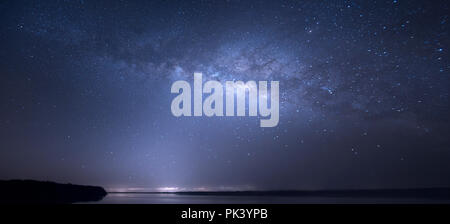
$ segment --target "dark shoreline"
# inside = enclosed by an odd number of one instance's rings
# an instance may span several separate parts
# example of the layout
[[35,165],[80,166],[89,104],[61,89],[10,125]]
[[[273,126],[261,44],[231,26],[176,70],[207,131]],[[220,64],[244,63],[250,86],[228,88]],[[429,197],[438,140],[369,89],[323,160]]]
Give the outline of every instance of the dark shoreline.
[[25,204],[64,204],[82,202],[98,201],[104,198],[108,194],[102,187],[94,186],[89,186],[69,184],[63,184],[45,181],[23,180],[0,180],[0,203],[5,204],[12,204],[16,203]]

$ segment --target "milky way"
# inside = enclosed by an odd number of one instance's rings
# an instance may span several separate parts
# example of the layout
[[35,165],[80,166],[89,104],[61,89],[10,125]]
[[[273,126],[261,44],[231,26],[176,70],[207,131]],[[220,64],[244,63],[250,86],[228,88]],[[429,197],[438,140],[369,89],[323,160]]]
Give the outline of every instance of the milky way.
[[[111,189],[153,189],[157,188],[198,189],[304,189],[450,186],[449,117],[449,3],[445,1],[413,1],[391,0],[387,1],[172,1],[3,1],[0,5],[0,66],[1,70],[0,165],[0,178],[28,178],[104,185]],[[175,118],[170,111],[171,100],[170,87],[175,80],[192,80],[194,72],[202,72],[205,80],[273,80],[280,81],[280,124],[274,128],[260,128],[257,117],[205,117]]]

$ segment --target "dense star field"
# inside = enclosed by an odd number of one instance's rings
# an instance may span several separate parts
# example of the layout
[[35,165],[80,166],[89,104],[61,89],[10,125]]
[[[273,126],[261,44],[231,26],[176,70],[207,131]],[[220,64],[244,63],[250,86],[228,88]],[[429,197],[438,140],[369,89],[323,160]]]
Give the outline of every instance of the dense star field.
[[[1,1],[0,9],[0,179],[33,179],[101,185],[113,190],[235,190],[424,187],[450,186],[449,96],[450,76],[450,2],[413,0],[363,1],[79,1]],[[280,120],[277,127],[261,129],[258,117],[173,117],[170,106],[175,95],[170,93],[170,87],[177,79],[192,82],[194,72],[202,72],[204,80],[216,80],[223,82],[230,80],[280,81]]]

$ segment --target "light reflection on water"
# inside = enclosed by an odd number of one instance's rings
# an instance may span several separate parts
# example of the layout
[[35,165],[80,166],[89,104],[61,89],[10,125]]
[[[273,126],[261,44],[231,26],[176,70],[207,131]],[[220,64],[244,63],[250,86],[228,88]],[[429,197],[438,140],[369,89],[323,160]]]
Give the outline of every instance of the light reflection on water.
[[92,203],[109,204],[319,204],[324,203],[328,204],[341,203],[410,203],[450,203],[450,200],[413,199],[401,198],[402,199],[382,198],[348,198],[342,197],[338,198],[328,197],[300,197],[296,196],[292,197],[284,196],[223,196],[201,195],[188,195],[166,194],[138,193],[109,193],[103,200]]

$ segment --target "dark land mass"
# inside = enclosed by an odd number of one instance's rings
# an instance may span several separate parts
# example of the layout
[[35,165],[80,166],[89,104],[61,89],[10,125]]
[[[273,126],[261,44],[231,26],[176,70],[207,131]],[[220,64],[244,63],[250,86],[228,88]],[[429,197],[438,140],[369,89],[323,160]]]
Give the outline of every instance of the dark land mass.
[[60,204],[81,202],[96,201],[100,200],[108,194],[102,187],[92,186],[86,186],[70,184],[61,184],[52,182],[48,182],[29,180],[7,180],[9,181],[0,180],[0,203],[40,203],[38,204],[55,203]]
[[138,193],[161,194],[192,195],[203,196],[273,196],[296,197],[315,197],[358,198],[409,198],[446,200],[450,199],[450,188],[416,188],[414,189],[373,189],[351,190],[296,190],[274,191],[196,191],[174,192],[109,192],[112,193]]

